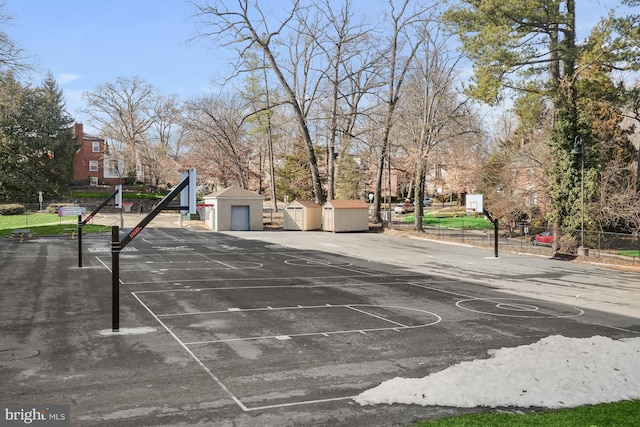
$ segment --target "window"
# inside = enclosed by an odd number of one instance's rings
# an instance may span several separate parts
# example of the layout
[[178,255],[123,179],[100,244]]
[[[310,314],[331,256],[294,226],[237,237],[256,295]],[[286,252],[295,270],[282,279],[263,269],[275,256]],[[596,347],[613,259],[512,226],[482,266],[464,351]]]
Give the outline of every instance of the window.
[[97,186],[98,184],[98,177],[90,177],[90,185],[93,186]]
[[89,161],[89,171],[93,172],[97,172],[98,170],[98,161]]
[[100,142],[98,141],[93,141],[92,144],[92,152],[100,152]]

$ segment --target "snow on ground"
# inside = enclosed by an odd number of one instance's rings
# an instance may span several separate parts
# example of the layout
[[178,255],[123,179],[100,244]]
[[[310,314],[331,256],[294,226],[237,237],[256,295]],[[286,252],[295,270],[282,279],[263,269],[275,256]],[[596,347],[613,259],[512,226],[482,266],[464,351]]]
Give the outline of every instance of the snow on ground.
[[459,363],[439,372],[418,379],[396,378],[385,382],[374,388],[362,393],[354,399],[362,405],[402,403],[409,404],[461,407],[500,407],[504,406],[561,408],[634,399],[640,398],[640,338],[615,340],[601,336],[579,339],[556,335],[542,339],[534,344],[489,351],[490,358]]

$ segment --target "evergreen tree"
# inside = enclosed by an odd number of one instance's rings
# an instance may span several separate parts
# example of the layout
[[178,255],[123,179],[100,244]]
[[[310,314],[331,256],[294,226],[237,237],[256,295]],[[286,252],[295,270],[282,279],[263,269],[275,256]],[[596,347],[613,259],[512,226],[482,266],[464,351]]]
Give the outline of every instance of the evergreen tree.
[[363,195],[362,183],[362,179],[359,165],[351,154],[345,154],[338,157],[337,162],[337,169],[335,195],[335,199],[358,199]]
[[519,94],[535,91],[544,96],[552,105],[556,115],[555,126],[549,138],[551,161],[549,168],[551,220],[558,229],[567,212],[569,195],[576,187],[575,163],[569,154],[579,130],[576,102],[575,73],[578,54],[575,29],[575,0],[505,0],[498,2],[491,0],[467,0],[450,9],[446,16],[455,27],[461,39],[465,51],[474,62],[473,82],[468,89],[469,94],[490,104],[500,101],[505,91],[514,90]]
[[303,141],[297,140],[293,147],[291,153],[283,157],[282,165],[276,169],[276,190],[279,195],[290,202],[294,200],[312,200],[314,196],[314,188],[311,179],[311,174],[307,156],[304,149]]
[[20,83],[10,73],[0,76],[0,86],[3,94],[0,118],[0,200],[8,202],[33,202],[37,200],[38,191],[42,191],[50,197],[64,192],[72,179],[72,163],[75,150],[75,142],[70,125],[74,121],[65,111],[61,92],[52,76],[48,75],[42,85],[34,88]]
[[53,76],[49,73],[40,87],[36,89],[36,96],[39,100],[37,111],[39,115],[39,132],[47,152],[47,162],[43,171],[48,186],[47,190],[52,194],[58,195],[66,191],[73,178],[73,161],[76,151],[76,144],[72,127],[74,120],[66,111],[62,92],[59,88]]
[[[614,128],[604,131],[601,109],[612,109],[607,115],[615,115],[613,98],[622,99],[620,91],[610,90],[606,93],[594,90],[610,79],[600,71],[631,69],[637,67],[638,31],[629,23],[634,22],[634,16],[624,20],[604,19],[592,32],[588,42],[581,44],[576,43],[576,8],[578,3],[574,0],[505,0],[498,2],[491,0],[464,0],[448,11],[447,17],[459,34],[465,51],[474,62],[474,78],[467,91],[476,98],[492,104],[502,99],[506,90],[521,93],[536,93],[551,106],[554,126],[548,140],[551,159],[547,168],[550,199],[548,220],[554,224],[556,231],[563,225],[573,229],[580,224],[581,210],[581,157],[570,154],[575,143],[582,140],[585,154],[585,188],[590,191],[588,199],[596,196],[599,167],[611,152],[600,149],[611,136]],[[598,106],[583,100],[595,99],[604,96]],[[616,22],[619,35],[613,36]],[[626,0],[631,5],[637,4],[637,0]],[[599,70],[600,74],[588,74],[593,70]]]

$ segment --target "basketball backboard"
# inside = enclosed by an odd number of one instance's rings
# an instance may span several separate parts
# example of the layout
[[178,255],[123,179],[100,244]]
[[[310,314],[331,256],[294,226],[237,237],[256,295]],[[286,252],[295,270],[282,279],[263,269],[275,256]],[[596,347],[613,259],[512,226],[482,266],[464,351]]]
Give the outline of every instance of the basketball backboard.
[[197,196],[196,191],[197,184],[196,183],[196,169],[192,168],[181,173],[181,180],[188,178],[188,186],[181,191],[180,196],[180,206],[189,208],[186,210],[181,210],[181,213],[186,214],[186,213],[193,214],[197,214],[196,199]]

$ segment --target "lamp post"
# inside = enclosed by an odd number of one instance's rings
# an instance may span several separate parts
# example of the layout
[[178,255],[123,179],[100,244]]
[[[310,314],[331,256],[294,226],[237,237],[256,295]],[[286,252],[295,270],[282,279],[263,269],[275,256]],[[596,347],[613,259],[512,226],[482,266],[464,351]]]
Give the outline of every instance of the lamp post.
[[578,248],[578,255],[588,256],[588,249],[584,245],[584,210],[585,212],[584,203],[584,173],[585,159],[584,144],[583,140],[580,136],[576,136],[574,140],[574,146],[569,154],[576,155],[581,155],[581,236],[580,245]]

